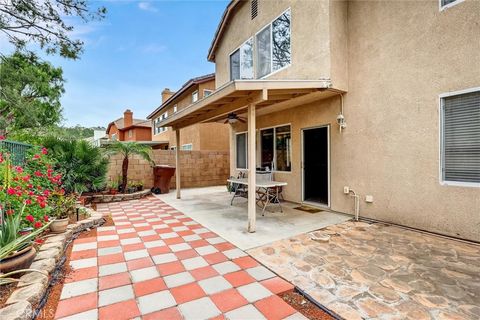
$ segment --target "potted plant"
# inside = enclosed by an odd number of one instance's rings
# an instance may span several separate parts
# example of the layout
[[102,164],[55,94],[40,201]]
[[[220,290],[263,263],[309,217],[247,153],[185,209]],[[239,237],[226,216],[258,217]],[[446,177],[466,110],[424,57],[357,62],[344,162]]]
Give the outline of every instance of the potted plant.
[[127,193],[132,193],[136,192],[136,185],[133,181],[129,181],[127,185]]
[[109,184],[109,190],[108,190],[111,195],[114,195],[118,193],[118,182],[114,181],[111,181]]
[[75,206],[76,200],[75,196],[71,195],[66,195],[59,193],[53,193],[51,197],[50,205],[51,209],[50,214],[50,218],[51,222],[50,227],[51,232],[56,233],[60,233],[64,232],[68,226],[70,216],[74,214],[75,210]]
[[143,191],[144,187],[144,185],[143,181],[139,181],[138,183],[137,181],[136,187],[137,191]]

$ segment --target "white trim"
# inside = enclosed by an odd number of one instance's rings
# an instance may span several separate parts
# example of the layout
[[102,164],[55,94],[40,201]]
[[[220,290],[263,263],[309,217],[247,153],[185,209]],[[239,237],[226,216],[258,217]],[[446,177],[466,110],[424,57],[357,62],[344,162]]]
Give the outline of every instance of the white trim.
[[471,187],[480,188],[480,183],[468,182],[464,182],[444,180],[444,175],[443,171],[444,163],[444,148],[443,133],[444,125],[443,121],[444,117],[444,98],[480,91],[480,86],[471,88],[455,91],[443,93],[439,94],[439,157],[439,184],[443,186]]
[[[241,80],[254,80],[255,78],[255,64],[254,60],[255,54],[255,46],[254,48],[255,42],[254,37],[252,36],[246,40],[240,45],[233,50],[228,56],[229,57],[228,61],[229,77],[230,81]],[[249,40],[252,40],[252,59],[253,67],[252,65],[253,71],[253,78],[249,79],[250,78],[242,78],[241,75],[241,68],[242,62],[241,47],[245,45]],[[240,79],[232,79],[231,60],[231,56],[237,51],[239,51],[239,69]]]
[[443,5],[442,7],[442,0],[439,0],[439,11],[441,12],[454,6],[460,3],[464,2],[464,0],[457,0],[453,2],[446,5]]
[[[307,204],[311,204],[317,207],[331,208],[331,143],[330,128],[330,124],[325,124],[327,125],[322,125],[318,126],[302,128],[301,131],[301,161],[300,165],[301,169],[301,202]],[[304,131],[313,129],[324,128],[325,126],[327,129],[327,155],[328,177],[328,203],[327,205],[317,202],[305,201],[304,188],[305,190],[304,181],[305,183],[304,160]]]
[[[191,100],[192,104],[200,100],[199,95],[198,89],[194,91],[193,91],[191,95]],[[197,95],[197,99],[195,101],[194,98],[195,93]]]

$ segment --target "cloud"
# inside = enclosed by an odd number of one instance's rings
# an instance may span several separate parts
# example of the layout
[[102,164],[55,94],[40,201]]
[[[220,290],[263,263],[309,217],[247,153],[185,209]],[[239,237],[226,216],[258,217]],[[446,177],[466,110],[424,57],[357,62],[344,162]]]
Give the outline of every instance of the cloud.
[[141,10],[145,11],[156,12],[159,10],[153,6],[150,2],[139,2],[138,4],[138,8]]

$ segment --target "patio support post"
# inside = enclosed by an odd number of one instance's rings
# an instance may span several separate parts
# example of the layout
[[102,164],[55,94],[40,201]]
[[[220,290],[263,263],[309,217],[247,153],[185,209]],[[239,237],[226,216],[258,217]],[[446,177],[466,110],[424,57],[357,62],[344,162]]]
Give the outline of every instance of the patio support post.
[[249,104],[248,109],[248,117],[247,121],[248,125],[248,153],[247,151],[248,159],[248,228],[248,232],[255,233],[256,215],[256,144],[256,108],[255,104]]
[[177,199],[181,199],[181,189],[180,191],[181,186],[181,182],[180,175],[181,177],[180,163],[180,129],[177,128],[175,131],[175,140],[176,146],[175,153],[176,173],[176,197]]

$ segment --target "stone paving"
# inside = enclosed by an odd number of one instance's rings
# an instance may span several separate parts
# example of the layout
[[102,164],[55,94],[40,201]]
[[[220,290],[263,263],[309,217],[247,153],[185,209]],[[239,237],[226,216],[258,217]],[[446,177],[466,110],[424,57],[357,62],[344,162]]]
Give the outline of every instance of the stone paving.
[[480,245],[476,245],[380,223],[371,224],[360,222],[347,222],[321,229],[322,234],[331,237],[318,237],[320,241],[313,241],[308,233],[246,251],[252,256],[278,274],[295,285],[321,304],[346,319],[480,319]]
[[74,270],[73,275],[66,279],[55,316],[56,319],[145,319],[292,319],[306,319],[276,295],[294,288],[291,284],[280,278],[236,247],[190,218],[156,198],[150,197],[140,200],[98,205],[98,211],[112,214],[114,226],[97,228],[97,237],[77,239],[73,243],[70,265]]

